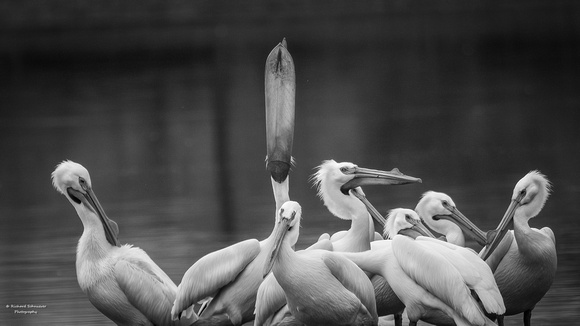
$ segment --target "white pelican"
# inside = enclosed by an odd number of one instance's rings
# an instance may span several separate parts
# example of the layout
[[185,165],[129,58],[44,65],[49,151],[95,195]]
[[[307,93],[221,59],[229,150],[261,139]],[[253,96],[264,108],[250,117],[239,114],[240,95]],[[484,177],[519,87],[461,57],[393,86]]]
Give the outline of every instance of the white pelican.
[[[299,204],[289,200],[281,207],[276,228],[276,240],[271,249],[271,255],[264,267],[264,276],[272,271],[284,291],[290,312],[300,322],[309,325],[377,325],[378,321],[373,287],[367,275],[350,261],[333,252],[325,250],[308,250],[296,252],[291,248],[298,238],[301,215],[301,208]],[[269,292],[258,292],[258,298],[256,308],[256,324],[259,325],[273,311],[264,311],[264,307],[261,303],[268,301]]]
[[[460,227],[465,235],[475,239],[479,244],[491,243],[482,250],[480,255],[491,268],[505,303],[506,309],[505,315],[514,315],[524,312],[524,325],[531,325],[531,311],[550,288],[554,278],[557,266],[557,258],[555,246],[555,238],[551,229],[547,227],[541,229],[529,228],[528,220],[538,215],[545,203],[550,193],[550,184],[546,177],[537,171],[531,171],[516,184],[512,197],[512,202],[503,217],[497,229],[484,233],[466,218],[459,218],[455,216],[441,216],[442,219],[449,219]],[[508,232],[508,226],[513,219],[514,230]],[[503,326],[503,316],[498,316],[498,323]],[[424,217],[427,224],[434,228],[430,223],[429,219]],[[450,230],[454,226],[446,225]],[[440,230],[444,234],[450,231]]]
[[[483,259],[498,262],[494,275],[506,304],[507,309],[505,315],[512,315],[524,312],[524,325],[531,326],[531,313],[536,304],[540,301],[552,285],[557,267],[557,257],[554,232],[548,227],[543,227],[542,229],[530,228],[529,220],[540,213],[550,193],[551,185],[547,178],[538,171],[531,171],[516,183],[512,196],[512,200],[489,245],[485,247],[480,255]],[[508,251],[501,257],[494,257],[497,246],[509,246]],[[513,221],[513,237],[509,237],[507,241],[503,238],[511,221]],[[499,317],[499,324],[503,326],[503,317]]]
[[[444,193],[432,191],[429,191],[423,194],[415,209],[415,210],[429,228],[445,236],[446,241],[453,244],[464,247],[465,245],[465,238],[461,228],[454,221],[458,220],[463,222],[463,226],[471,232],[482,232],[470,222],[457,208],[451,197]],[[440,311],[434,311],[422,316],[421,320],[437,325],[455,325],[453,319],[449,316]],[[485,234],[481,234],[477,240],[483,239],[483,245],[485,245]]]
[[[269,237],[261,241],[254,239],[246,240],[206,255],[193,264],[183,276],[172,311],[172,318],[177,319],[183,310],[200,300],[205,301],[199,313],[199,324],[208,323],[214,325],[240,325],[254,319],[254,313],[257,291],[263,279],[263,267],[274,241],[274,229]],[[267,169],[270,173],[277,211],[283,203],[289,200],[289,177],[294,125],[294,105],[295,77],[293,60],[286,48],[286,41],[282,40],[270,53],[266,61],[265,78],[267,154]],[[275,213],[276,225],[278,217]]]
[[[172,304],[178,288],[169,277],[151,259],[142,249],[128,245],[120,245],[117,237],[119,228],[116,223],[108,218],[93,191],[89,172],[80,164],[70,161],[62,161],[52,174],[52,182],[57,191],[64,195],[74,207],[84,226],[84,230],[77,247],[76,269],[79,285],[90,301],[98,310],[118,325],[173,325],[170,313]],[[193,322],[196,318],[191,307],[182,318],[184,325]]]
[[476,292],[486,310],[495,313],[502,313],[505,308],[489,267],[471,250],[430,238],[420,236],[413,240],[417,234],[430,235],[427,229],[421,224],[421,220],[417,213],[409,209],[395,209],[390,211],[384,233],[393,240],[375,241],[371,250],[360,253],[342,253],[345,257],[349,258],[365,271],[381,275],[388,281],[394,291],[405,304],[411,325],[415,325],[420,318],[436,310],[440,310],[451,316],[457,325],[495,325],[485,315],[469,290]]

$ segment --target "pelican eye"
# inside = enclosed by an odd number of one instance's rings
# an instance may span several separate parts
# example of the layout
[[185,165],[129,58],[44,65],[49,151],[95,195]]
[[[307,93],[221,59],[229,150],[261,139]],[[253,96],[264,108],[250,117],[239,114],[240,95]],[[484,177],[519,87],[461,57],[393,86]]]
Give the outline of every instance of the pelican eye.
[[83,177],[79,177],[79,183],[82,189],[86,191],[88,190],[88,185],[86,181]]
[[348,168],[346,167],[341,167],[340,170],[342,173],[347,173],[348,172]]
[[525,188],[523,189],[519,192],[519,194],[516,199],[515,199],[518,203],[523,204],[522,202],[525,198],[527,194],[527,192]]
[[[290,223],[295,219],[296,211],[293,211],[289,220],[289,223]],[[288,228],[288,231],[292,230],[294,226],[293,224],[289,224]]]
[[442,201],[442,206],[446,209],[450,211],[452,211],[454,209],[453,205],[450,204],[449,201],[445,200]]

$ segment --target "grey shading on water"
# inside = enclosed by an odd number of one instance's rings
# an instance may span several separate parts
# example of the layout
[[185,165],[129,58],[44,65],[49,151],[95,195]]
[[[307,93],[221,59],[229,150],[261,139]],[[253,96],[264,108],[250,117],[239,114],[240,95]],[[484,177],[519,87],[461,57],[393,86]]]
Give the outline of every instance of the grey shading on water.
[[[270,49],[286,35],[297,68],[296,131],[293,150],[297,163],[291,174],[291,198],[300,202],[304,211],[299,250],[314,242],[321,233],[347,229],[350,224],[329,215],[307,179],[322,160],[352,161],[366,167],[385,169],[399,167],[404,173],[423,178],[423,184],[394,187],[367,187],[364,192],[382,213],[394,207],[414,207],[423,191],[436,190],[451,194],[459,209],[484,229],[493,229],[506,209],[515,183],[529,170],[540,169],[553,182],[554,191],[541,214],[529,223],[534,227],[551,226],[557,237],[558,271],[553,287],[533,311],[533,325],[570,325],[579,319],[580,296],[578,231],[580,144],[580,81],[578,32],[552,31],[558,37],[547,39],[535,34],[526,38],[491,33],[477,39],[460,33],[461,18],[450,19],[451,32],[433,37],[418,24],[408,35],[374,32],[385,26],[382,18],[360,19],[355,14],[348,22],[361,39],[318,30],[312,35],[277,24],[283,35],[248,38],[248,44],[235,40],[235,32],[223,43],[178,51],[87,55],[81,52],[61,58],[57,55],[3,56],[0,95],[0,267],[0,325],[106,325],[113,324],[90,304],[75,280],[75,248],[83,227],[70,204],[51,187],[50,173],[63,158],[79,162],[90,170],[95,191],[109,216],[120,225],[120,241],[142,247],[177,283],[190,265],[205,254],[245,238],[266,238],[273,228],[274,202],[264,162],[265,146],[263,83],[264,60]],[[506,325],[522,325],[522,315],[506,317]],[[421,22],[443,22],[442,14],[432,13]],[[11,305],[47,305],[40,309],[11,309]],[[14,310],[36,310],[37,314],[23,315]],[[370,30],[381,38],[372,40],[364,36]]]

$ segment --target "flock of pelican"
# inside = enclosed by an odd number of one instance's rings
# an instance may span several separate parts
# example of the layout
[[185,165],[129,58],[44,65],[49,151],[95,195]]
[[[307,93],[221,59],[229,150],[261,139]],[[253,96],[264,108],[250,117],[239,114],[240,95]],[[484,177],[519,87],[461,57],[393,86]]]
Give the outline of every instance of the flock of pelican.
[[[503,316],[523,313],[525,326],[531,325],[531,312],[549,289],[554,279],[557,265],[554,234],[549,228],[535,229],[528,225],[529,220],[539,214],[549,195],[551,185],[545,176],[537,171],[530,172],[517,182],[508,208],[496,229],[484,232],[461,213],[448,195],[431,190],[422,195],[415,209],[393,208],[385,219],[367,199],[361,187],[369,185],[400,185],[421,182],[421,179],[406,175],[395,169],[388,171],[363,168],[349,162],[323,161],[312,178],[320,198],[333,216],[351,221],[349,230],[322,234],[317,242],[303,250],[294,250],[299,234],[302,209],[289,195],[289,174],[291,166],[294,125],[295,73],[292,58],[283,39],[268,55],[265,74],[267,150],[266,167],[270,174],[276,206],[272,233],[263,240],[248,239],[203,256],[186,271],[178,287],[142,249],[118,242],[118,225],[106,215],[94,192],[89,172],[82,165],[68,160],[58,164],[52,175],[53,186],[72,204],[85,227],[77,247],[76,268],[79,285],[97,309],[118,325],[354,325],[378,325],[380,316],[393,315],[395,325],[402,325],[402,315],[405,311],[411,326],[420,320],[437,325],[495,325],[494,320],[503,326]],[[474,240],[483,247],[479,254],[464,245],[466,237]],[[374,221],[383,227],[382,232],[375,232]]]

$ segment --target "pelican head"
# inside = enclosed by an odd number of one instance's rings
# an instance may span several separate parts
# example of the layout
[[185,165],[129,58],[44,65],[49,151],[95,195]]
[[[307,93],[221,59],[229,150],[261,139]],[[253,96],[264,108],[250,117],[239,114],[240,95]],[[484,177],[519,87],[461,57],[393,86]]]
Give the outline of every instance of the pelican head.
[[[391,171],[383,171],[358,167],[355,163],[345,162],[338,163],[333,160],[327,160],[320,165],[315,173],[311,178],[313,184],[317,186],[318,194],[331,213],[337,217],[345,219],[351,217],[356,216],[355,212],[361,209],[361,203],[372,213],[376,211],[364,197],[364,193],[360,187],[364,185],[392,185],[421,182],[421,179],[409,176],[403,174],[396,168]],[[384,221],[381,215],[372,214],[372,216],[384,225]]]
[[275,229],[275,238],[273,247],[271,253],[267,259],[263,272],[264,277],[270,272],[279,253],[283,242],[287,242],[293,247],[297,241],[299,234],[300,221],[302,213],[301,206],[296,201],[286,201],[278,211],[277,222]]
[[545,204],[551,192],[552,185],[545,175],[536,170],[527,173],[523,178],[519,180],[514,189],[512,196],[512,202],[519,202],[519,206],[522,210],[522,215],[528,219],[537,216]]
[[[486,242],[486,235],[458,210],[454,202],[451,197],[444,193],[432,191],[427,191],[422,197],[416,206],[415,210],[427,225],[436,232],[446,235],[449,242],[463,246],[465,241],[463,232],[469,235],[479,243],[484,246]],[[452,240],[449,236],[454,237]]]
[[[92,189],[92,184],[88,170],[81,165],[70,160],[66,160],[59,164],[52,173],[52,181],[53,185],[57,191],[65,196],[74,207],[85,226],[100,221],[104,230],[106,239],[112,246],[119,246],[118,235],[118,227],[116,223],[108,218],[98,200]],[[98,219],[92,218],[93,217],[98,217]]]
[[421,235],[435,238],[434,236],[425,226],[422,222],[420,216],[414,210],[402,208],[397,208],[389,211],[384,230],[384,237],[387,239],[392,239],[395,235],[400,234],[406,235],[410,237],[415,238]]
[[515,217],[525,219],[526,222],[539,214],[548,198],[551,191],[551,184],[545,175],[536,170],[530,172],[517,182],[511,198],[511,202],[498,227],[494,232],[494,235],[489,242],[480,256],[484,259],[487,259],[499,244],[508,230],[509,224]]

